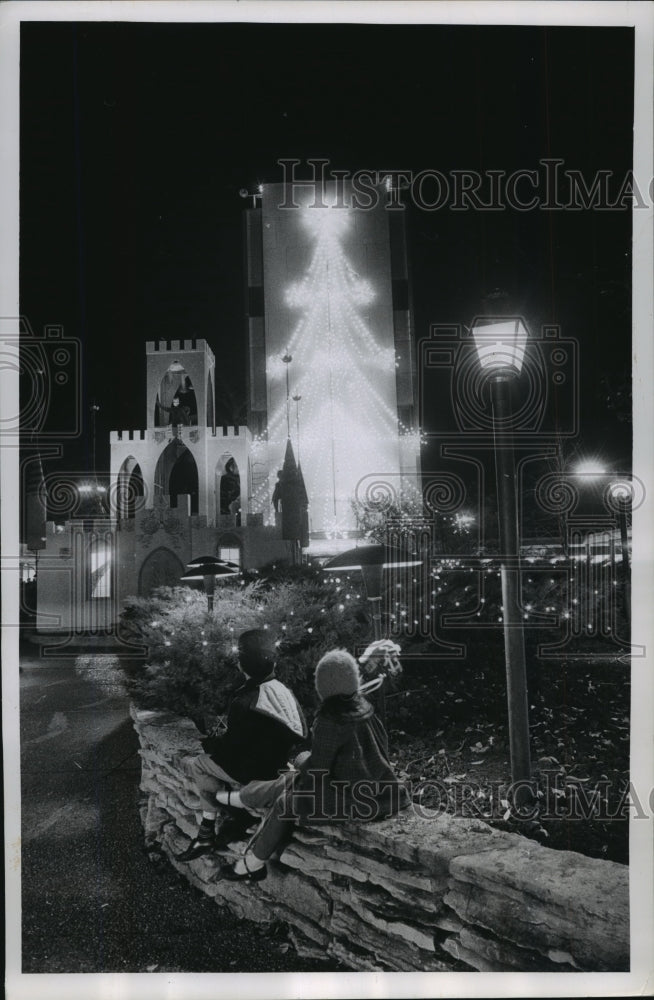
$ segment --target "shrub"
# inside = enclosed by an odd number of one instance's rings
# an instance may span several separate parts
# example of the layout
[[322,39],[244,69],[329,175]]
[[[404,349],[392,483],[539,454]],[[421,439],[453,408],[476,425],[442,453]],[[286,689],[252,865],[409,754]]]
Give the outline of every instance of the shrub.
[[140,707],[163,709],[198,720],[224,713],[232,690],[243,680],[237,669],[237,638],[242,631],[256,627],[269,628],[279,649],[277,676],[292,688],[309,714],[314,707],[313,672],[318,658],[329,649],[342,646],[351,650],[370,639],[370,622],[365,609],[365,599],[349,584],[326,580],[318,569],[304,567],[225,582],[216,588],[213,616],[208,616],[205,593],[187,588],[158,588],[149,598],[127,598],[121,618],[121,634],[144,644],[149,651],[145,664],[125,664],[130,693]]

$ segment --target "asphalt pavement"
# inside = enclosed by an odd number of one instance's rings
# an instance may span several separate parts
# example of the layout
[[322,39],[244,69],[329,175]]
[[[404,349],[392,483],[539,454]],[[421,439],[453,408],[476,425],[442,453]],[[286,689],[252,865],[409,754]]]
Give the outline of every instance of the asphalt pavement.
[[235,918],[188,884],[165,860],[151,861],[145,849],[138,807],[140,768],[137,739],[130,720],[128,699],[116,681],[78,676],[74,659],[56,660],[44,666],[37,647],[21,658],[22,920],[22,973],[175,972],[283,972],[332,971],[337,967],[299,958],[289,944],[283,926],[266,929]]

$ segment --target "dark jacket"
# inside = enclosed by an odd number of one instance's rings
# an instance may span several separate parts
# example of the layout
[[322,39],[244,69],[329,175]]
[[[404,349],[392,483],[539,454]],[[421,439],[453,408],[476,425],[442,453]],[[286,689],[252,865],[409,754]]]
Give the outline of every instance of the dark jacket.
[[177,407],[173,406],[170,407],[160,404],[160,409],[169,413],[168,423],[174,427],[181,426],[189,426],[190,422],[190,411],[188,407],[180,403]]
[[226,732],[218,736],[208,736],[202,742],[203,749],[224,771],[241,784],[257,779],[264,780],[275,778],[286,766],[291,748],[306,737],[307,731],[303,713],[292,692],[273,676],[261,682],[249,678],[237,691],[229,707]]
[[350,819],[362,821],[380,819],[394,814],[410,803],[406,787],[395,775],[389,760],[387,735],[372,706],[362,695],[338,696],[325,700],[312,727],[312,754],[300,769],[301,775],[293,785],[293,807],[302,819],[311,823]]

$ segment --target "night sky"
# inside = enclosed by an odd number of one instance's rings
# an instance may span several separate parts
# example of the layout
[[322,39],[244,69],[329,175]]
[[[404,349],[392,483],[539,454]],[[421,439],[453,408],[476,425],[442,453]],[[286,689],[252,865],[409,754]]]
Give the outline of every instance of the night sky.
[[[26,23],[21,30],[21,311],[37,332],[50,322],[84,343],[83,406],[99,403],[97,466],[109,468],[108,430],[145,427],[145,340],[205,337],[218,357],[218,422],[244,421],[246,372],[242,216],[247,205],[238,189],[283,180],[278,158],[328,157],[334,169],[535,170],[543,157],[557,157],[590,179],[597,170],[613,170],[618,184],[632,165],[633,32],[625,28],[264,25],[214,24]],[[581,344],[581,450],[600,451],[616,468],[628,466],[631,427],[605,407],[601,377],[618,377],[630,366],[631,210],[610,211],[425,211],[409,204],[407,215],[417,338],[428,336],[430,323],[469,323],[490,295],[533,325],[557,323]],[[79,440],[66,443],[60,469],[91,469],[89,426]],[[56,430],[56,411],[47,425]]]

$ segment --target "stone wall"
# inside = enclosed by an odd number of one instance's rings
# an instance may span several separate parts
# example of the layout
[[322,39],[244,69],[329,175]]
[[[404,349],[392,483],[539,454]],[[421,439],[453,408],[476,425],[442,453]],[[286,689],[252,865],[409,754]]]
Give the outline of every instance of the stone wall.
[[194,724],[167,714],[132,710],[141,745],[142,769],[142,816],[147,844],[158,845],[190,882],[241,918],[266,923],[285,920],[298,953],[315,958],[335,957],[348,969],[370,971],[627,971],[629,967],[629,918],[628,869],[621,865],[545,848],[521,836],[493,829],[481,821],[442,815],[426,820],[409,808],[395,818],[376,823],[298,829],[280,860],[270,862],[268,877],[260,883],[229,883],[216,878],[221,859],[211,855],[183,865],[171,856],[184,849],[198,828],[200,801],[185,788],[180,776],[179,759],[200,749]]

